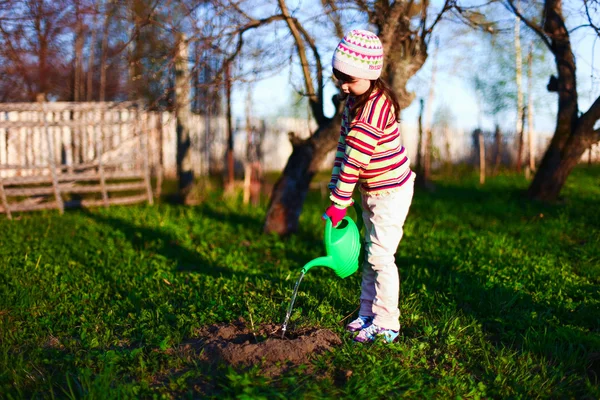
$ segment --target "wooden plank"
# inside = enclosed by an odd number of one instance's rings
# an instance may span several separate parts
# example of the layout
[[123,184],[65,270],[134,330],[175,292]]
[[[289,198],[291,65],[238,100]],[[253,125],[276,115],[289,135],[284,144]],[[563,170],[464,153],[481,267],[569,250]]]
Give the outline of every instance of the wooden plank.
[[8,188],[4,189],[5,194],[7,197],[22,196],[50,195],[54,193],[54,188],[51,186],[39,186],[41,187],[21,188]]
[[29,203],[25,204],[10,204],[10,212],[31,211],[38,210],[53,209],[57,209],[58,205],[54,202],[44,202],[46,203],[33,204]]
[[[73,169],[74,171],[78,171],[84,169],[90,169],[99,167],[97,161],[92,162],[82,163],[70,165],[62,164],[55,167],[57,171],[68,170]],[[34,164],[25,166],[10,164],[4,164],[0,166],[0,170],[10,170],[19,169],[30,170],[43,169],[48,170],[51,168],[50,165],[44,164]],[[122,164],[112,163],[103,163],[105,168],[117,168],[122,167]],[[70,174],[73,174],[74,172],[69,171]]]
[[[51,183],[52,181],[51,176],[29,176],[25,177],[21,177],[3,178],[3,182],[5,186],[29,184],[34,184]],[[58,174],[57,177],[60,182],[68,181],[91,181],[100,180],[99,174],[86,172],[87,173],[71,174]],[[144,179],[144,171],[134,170],[132,171],[123,171],[105,172],[105,177],[107,180],[112,179]]]
[[[43,127],[45,126],[43,121],[19,120],[14,121],[0,121],[0,128],[6,128],[4,129],[15,128],[24,128]],[[47,121],[47,127],[65,127],[74,128],[80,125],[81,123],[80,119],[68,120],[59,120],[55,120]],[[132,123],[129,121],[117,121],[115,122],[108,122],[107,125],[114,126],[127,126]]]
[[[50,195],[54,194],[54,188],[51,186],[42,186],[38,187],[18,188],[9,188],[3,189],[6,197],[25,196]],[[95,185],[77,186],[70,184],[61,184],[59,186],[61,193],[101,193],[102,189],[101,185]],[[105,187],[107,192],[116,192],[142,190],[146,190],[146,183],[142,181],[143,182],[112,184],[106,184]]]
[[[122,102],[47,102],[46,107],[47,111],[56,112],[71,111],[94,110],[100,109],[109,110],[113,110],[128,108],[135,106],[137,103],[130,101],[126,101]],[[0,112],[16,112],[39,111],[39,109],[36,105],[36,103],[0,103]]]
[[3,181],[5,186],[17,185],[28,184],[36,184],[51,183],[52,181],[51,177],[49,175],[45,176],[36,176],[18,177],[4,178]]
[[[141,190],[145,189],[145,182],[137,182],[135,183],[107,184],[105,186],[105,190],[108,192],[117,192],[128,191]],[[77,186],[65,187],[64,191],[71,193],[101,193],[102,187],[101,185],[91,185],[87,186]]]
[[111,205],[125,205],[129,204],[142,203],[146,201],[147,199],[146,194],[141,194],[141,195],[122,197],[116,197],[109,199],[110,206]]

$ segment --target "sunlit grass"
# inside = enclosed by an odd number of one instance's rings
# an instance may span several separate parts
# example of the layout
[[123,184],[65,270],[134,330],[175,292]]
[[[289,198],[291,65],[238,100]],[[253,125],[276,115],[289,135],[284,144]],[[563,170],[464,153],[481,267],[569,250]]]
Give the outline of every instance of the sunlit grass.
[[18,221],[0,220],[0,393],[7,398],[54,397],[185,397],[308,398],[419,397],[600,398],[600,217],[596,209],[600,198],[600,169],[580,167],[571,176],[557,205],[532,203],[522,197],[528,183],[520,176],[508,174],[489,179],[481,188],[476,174],[465,172],[436,177],[435,192],[417,191],[397,256],[402,278],[401,321],[403,328],[400,342],[392,345],[354,345],[339,322],[358,307],[360,273],[340,281],[329,269],[312,268],[302,283],[292,318],[292,326],[320,326],[336,331],[343,339],[343,345],[315,360],[310,375],[301,367],[278,377],[262,377],[260,365],[244,371],[222,366],[212,371],[191,355],[175,351],[181,342],[195,338],[197,328],[213,323],[233,321],[241,317],[256,324],[282,322],[294,283],[304,262],[323,254],[320,215],[327,200],[312,192],[301,216],[301,232],[286,240],[261,233],[265,209],[242,206],[238,200],[223,201],[215,195],[198,207],[162,205],[71,211],[62,216],[52,212],[24,214]]

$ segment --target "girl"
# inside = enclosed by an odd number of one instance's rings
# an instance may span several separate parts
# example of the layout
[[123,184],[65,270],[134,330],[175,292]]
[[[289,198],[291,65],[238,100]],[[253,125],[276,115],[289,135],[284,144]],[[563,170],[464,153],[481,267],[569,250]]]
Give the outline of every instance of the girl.
[[383,49],[379,38],[371,32],[362,30],[351,30],[339,43],[333,55],[333,72],[338,81],[341,91],[349,96],[343,114],[341,131],[330,183],[332,205],[326,209],[324,219],[329,217],[334,226],[345,216],[347,207],[353,204],[352,196],[355,186],[359,185],[363,211],[362,216],[365,227],[365,259],[363,263],[359,317],[346,326],[347,331],[359,332],[354,340],[360,342],[371,342],[382,336],[388,343],[393,341],[399,336],[399,275],[395,260],[395,254],[403,233],[403,226],[412,200],[415,175],[410,169],[405,149],[401,144],[398,123],[400,110],[396,96],[390,88],[380,77],[383,64]]

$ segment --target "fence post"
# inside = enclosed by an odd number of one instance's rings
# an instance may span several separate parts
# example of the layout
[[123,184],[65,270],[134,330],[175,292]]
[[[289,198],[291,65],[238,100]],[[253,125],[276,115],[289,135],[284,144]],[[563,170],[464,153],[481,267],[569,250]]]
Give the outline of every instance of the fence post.
[[39,94],[37,98],[38,102],[41,103],[42,113],[43,111],[44,130],[46,138],[49,155],[49,160],[52,179],[53,190],[57,207],[61,215],[64,213],[64,204],[61,196],[56,169],[55,155],[54,142],[51,137],[48,127],[47,118],[46,108],[46,104],[44,94]]
[[485,150],[485,145],[483,133],[480,129],[478,136],[479,146],[479,150],[480,172],[480,184],[484,184],[485,182],[486,169]]
[[[109,207],[108,195],[106,186],[106,182],[102,160],[102,156],[104,148],[103,144],[104,138],[104,127],[105,113],[103,107],[100,112],[100,118],[101,122],[100,131],[100,137],[98,140],[98,129],[94,125],[94,139],[96,146],[96,155],[98,162],[98,172],[100,176],[101,193],[102,197],[103,205],[105,208]],[[95,115],[92,116],[95,118]]]
[[6,212],[8,219],[12,219],[12,217],[10,209],[8,205],[8,202],[5,194],[3,185],[1,176],[0,178],[0,196],[2,203],[3,207],[6,211]]
[[164,175],[163,162],[164,164],[163,143],[163,134],[162,115],[159,111],[158,113],[154,113],[154,125],[157,136],[158,147],[157,151],[158,155],[158,163],[156,172],[157,176],[156,189],[156,198],[160,200]]
[[153,196],[152,192],[151,181],[148,158],[149,158],[149,135],[146,122],[147,113],[145,111],[145,107],[142,107],[142,112],[140,112],[140,105],[138,104],[136,108],[138,118],[136,119],[139,124],[141,119],[141,126],[140,139],[142,143],[142,151],[144,174],[144,178],[148,200],[148,202],[151,206],[153,203]]

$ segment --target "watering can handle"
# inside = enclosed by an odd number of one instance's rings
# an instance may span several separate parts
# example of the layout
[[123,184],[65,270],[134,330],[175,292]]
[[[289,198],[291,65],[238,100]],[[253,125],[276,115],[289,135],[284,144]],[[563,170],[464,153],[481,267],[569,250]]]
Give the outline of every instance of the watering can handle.
[[326,243],[329,243],[331,240],[331,231],[333,227],[333,224],[330,217],[325,214],[323,215],[326,216],[325,225],[325,230],[324,235]]
[[[352,202],[356,213],[356,223],[359,234],[363,226],[362,211],[362,207],[356,202]],[[330,218],[324,214],[325,222],[325,237],[329,243],[331,236],[331,231],[334,227]]]
[[359,234],[363,226],[362,209],[362,208],[357,202],[353,202],[353,204],[356,214],[356,219],[357,217],[356,224],[359,232]]

